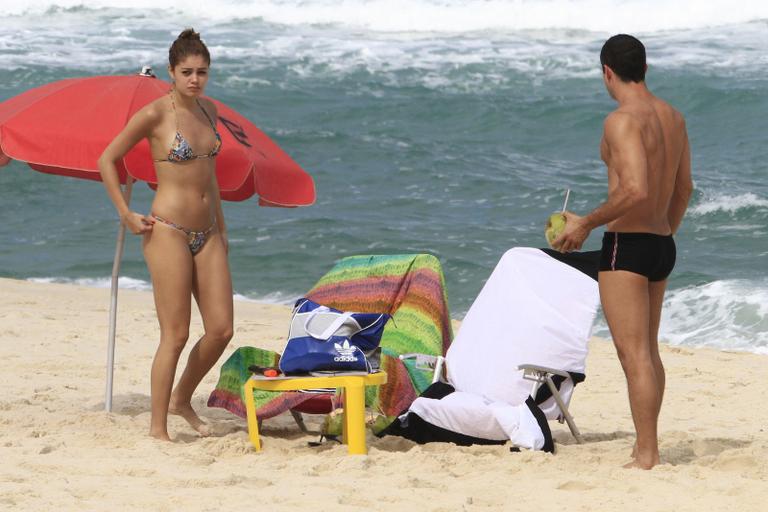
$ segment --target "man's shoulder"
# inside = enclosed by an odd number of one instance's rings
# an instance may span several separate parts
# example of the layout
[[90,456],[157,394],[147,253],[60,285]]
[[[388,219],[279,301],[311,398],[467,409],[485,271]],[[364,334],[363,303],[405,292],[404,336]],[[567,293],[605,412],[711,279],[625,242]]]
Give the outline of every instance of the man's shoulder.
[[604,128],[606,132],[624,131],[627,130],[640,129],[641,125],[641,121],[635,112],[627,108],[618,108],[607,115],[604,121]]
[[656,97],[654,101],[655,101],[657,109],[663,111],[669,119],[670,119],[678,126],[685,127],[685,119],[682,113],[674,107],[668,102],[660,98]]

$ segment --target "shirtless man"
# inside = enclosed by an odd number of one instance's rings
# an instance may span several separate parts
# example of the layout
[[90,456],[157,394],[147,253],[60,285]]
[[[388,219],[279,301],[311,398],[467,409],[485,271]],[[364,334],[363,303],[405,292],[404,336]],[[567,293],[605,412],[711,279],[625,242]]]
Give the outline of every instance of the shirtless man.
[[583,217],[567,212],[566,229],[553,245],[562,252],[579,250],[592,229],[604,224],[608,226],[603,238],[599,277],[599,288],[603,310],[627,381],[630,406],[637,437],[631,460],[625,467],[651,468],[659,463],[657,426],[665,385],[665,375],[658,349],[658,332],[663,298],[668,277],[675,263],[675,244],[672,236],[679,227],[692,192],[689,146],[684,117],[667,103],[653,95],[645,85],[646,58],[644,45],[634,37],[622,34],[611,37],[603,46],[600,56],[605,86],[610,95],[618,104],[618,108],[606,117],[600,148],[608,173],[608,200]]

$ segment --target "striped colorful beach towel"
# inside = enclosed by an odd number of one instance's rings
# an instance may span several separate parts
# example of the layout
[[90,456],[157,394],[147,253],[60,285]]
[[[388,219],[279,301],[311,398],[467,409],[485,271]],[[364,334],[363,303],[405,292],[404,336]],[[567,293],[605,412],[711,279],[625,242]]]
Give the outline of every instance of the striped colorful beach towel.
[[[324,305],[347,311],[388,313],[393,316],[386,326],[381,343],[382,351],[381,368],[388,373],[388,383],[378,388],[367,388],[366,403],[384,416],[392,417],[409,407],[411,403],[431,382],[432,373],[416,368],[414,360],[400,361],[398,355],[414,352],[432,355],[444,355],[453,337],[442,269],[436,257],[427,254],[413,255],[353,256],[342,259],[306,294],[307,298]],[[275,352],[249,347],[241,347],[222,366],[219,382],[207,401],[210,407],[222,407],[241,417],[246,416],[242,395],[243,386],[250,375],[248,369],[250,365],[275,366],[279,357]],[[268,418],[298,406],[313,397],[305,393],[257,391],[255,396],[258,417]]]

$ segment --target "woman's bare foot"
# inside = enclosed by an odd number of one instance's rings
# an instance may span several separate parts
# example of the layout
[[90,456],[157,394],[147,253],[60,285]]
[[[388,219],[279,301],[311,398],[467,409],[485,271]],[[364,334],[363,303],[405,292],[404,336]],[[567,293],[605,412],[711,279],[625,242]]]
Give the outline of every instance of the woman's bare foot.
[[189,403],[183,404],[178,404],[171,400],[168,411],[169,413],[183,417],[196,432],[202,437],[209,437],[212,433],[210,427],[204,422],[200,418]]
[[151,429],[149,435],[154,438],[161,441],[166,441],[170,442],[172,441],[167,432],[166,431],[158,432],[153,432]]

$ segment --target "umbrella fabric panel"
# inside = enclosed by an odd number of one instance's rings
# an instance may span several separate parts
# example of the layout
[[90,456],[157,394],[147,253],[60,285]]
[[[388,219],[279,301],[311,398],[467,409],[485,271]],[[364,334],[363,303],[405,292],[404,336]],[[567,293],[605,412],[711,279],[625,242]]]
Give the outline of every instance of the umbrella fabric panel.
[[[62,174],[67,174],[66,169],[98,174],[98,159],[106,147],[121,130],[132,113],[130,109],[136,88],[152,79],[137,77],[99,77],[65,80],[62,87],[42,86],[44,94],[30,94],[23,102],[14,102],[15,97],[0,106],[0,119],[7,111],[13,111],[12,116],[0,125],[0,141],[4,153],[14,159],[48,167],[63,169]],[[19,105],[27,103],[23,110],[19,110]],[[161,90],[155,86],[158,96]]]
[[[5,165],[12,159],[27,162],[35,169],[43,172],[100,181],[98,159],[104,150],[135,113],[170,90],[168,83],[153,77],[133,74],[129,76],[102,76],[62,80],[33,89],[0,103],[0,165]],[[246,118],[219,101],[213,100],[219,111],[217,129],[222,137],[222,150],[217,159],[217,179],[223,199],[240,201],[259,193],[261,205],[294,207],[312,204],[315,199],[314,181],[298,164]],[[149,143],[145,138],[137,143],[118,166],[121,182],[125,184],[126,172],[136,179],[156,185],[157,179]]]
[[37,102],[41,99],[84,79],[80,78],[71,78],[62,80],[31,89],[0,103],[0,124],[4,124],[16,115]]
[[[211,100],[217,105],[219,117],[217,126],[222,134],[224,144],[238,144],[251,163],[253,182],[234,187],[226,187],[226,190],[238,190],[242,185],[253,186],[254,192],[271,204],[283,206],[298,206],[312,204],[315,198],[314,182],[293,159],[256,126],[243,116],[226,105],[216,100]],[[229,164],[225,161],[219,164],[223,167]]]
[[[35,164],[30,163],[29,166],[36,171],[43,173],[56,175],[80,179],[85,179],[93,181],[101,181],[101,177],[99,173],[90,171],[84,171],[73,169],[69,169],[58,167]],[[127,173],[122,162],[118,162],[117,166],[120,183],[124,185],[126,182]]]

